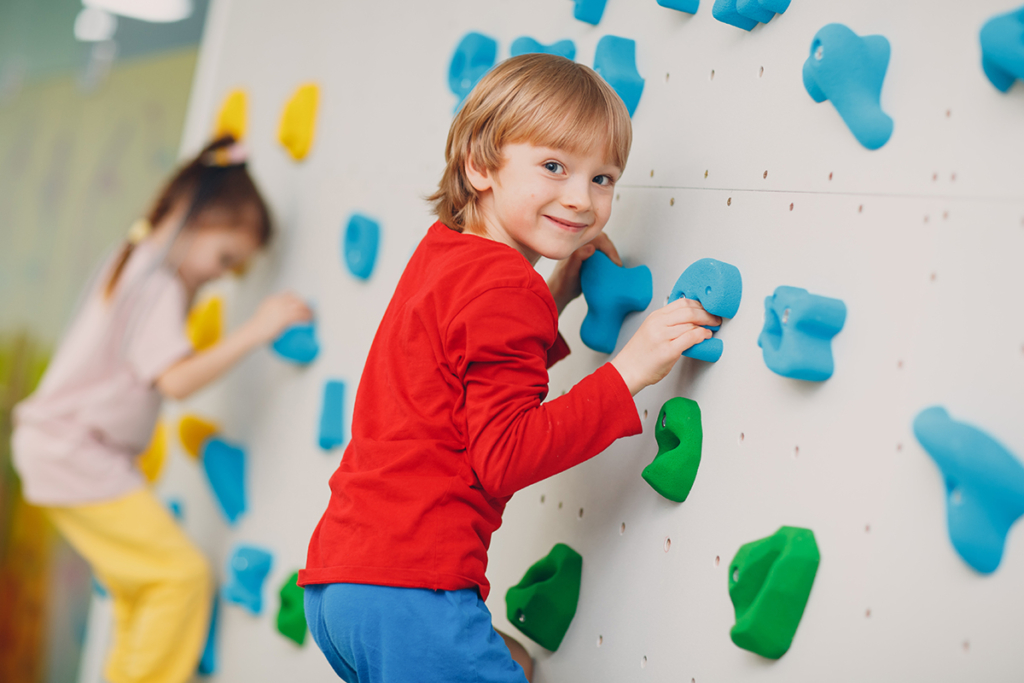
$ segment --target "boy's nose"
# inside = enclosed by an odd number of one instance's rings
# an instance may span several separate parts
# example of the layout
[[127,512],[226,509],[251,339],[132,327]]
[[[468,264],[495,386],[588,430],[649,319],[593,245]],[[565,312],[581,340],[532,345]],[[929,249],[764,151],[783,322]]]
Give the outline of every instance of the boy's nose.
[[562,196],[562,203],[564,207],[579,212],[585,212],[590,210],[591,204],[589,189],[588,184],[571,182],[568,183]]

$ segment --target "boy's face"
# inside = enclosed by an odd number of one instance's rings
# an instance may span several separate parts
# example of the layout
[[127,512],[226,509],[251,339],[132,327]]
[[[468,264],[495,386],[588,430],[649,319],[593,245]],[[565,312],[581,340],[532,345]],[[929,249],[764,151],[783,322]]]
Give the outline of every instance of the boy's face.
[[496,172],[481,172],[469,166],[466,173],[479,194],[478,205],[486,236],[513,246],[534,264],[540,256],[555,260],[567,258],[576,249],[587,244],[601,232],[610,216],[615,184],[622,171],[607,161],[602,153],[573,153],[526,143],[506,144],[502,150],[505,164]]

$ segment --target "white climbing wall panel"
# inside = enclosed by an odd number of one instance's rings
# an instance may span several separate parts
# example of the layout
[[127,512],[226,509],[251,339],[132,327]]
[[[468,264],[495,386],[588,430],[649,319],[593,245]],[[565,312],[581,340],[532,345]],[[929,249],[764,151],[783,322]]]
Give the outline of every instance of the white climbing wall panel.
[[[182,152],[193,153],[210,134],[221,99],[236,86],[248,90],[252,167],[271,201],[280,231],[271,253],[243,280],[218,286],[229,298],[229,323],[238,325],[267,292],[288,287],[315,302],[323,352],[309,369],[294,369],[261,351],[215,388],[186,405],[168,407],[169,419],[190,409],[222,422],[226,436],[249,444],[249,511],[235,528],[225,526],[193,461],[176,445],[160,493],[185,499],[186,525],[223,574],[223,562],[235,542],[260,544],[276,553],[261,617],[223,606],[216,681],[334,681],[333,673],[310,640],[301,650],[275,632],[276,589],[304,560],[308,539],[328,500],[327,481],[342,453],[318,450],[316,433],[323,382],[332,377],[348,383],[350,404],[367,350],[404,264],[432,219],[423,199],[436,185],[455,98],[446,87],[449,58],[464,33],[478,31],[498,39],[501,60],[516,37],[576,41],[578,60],[591,65],[597,39],[609,33],[637,40],[637,67],[647,84],[634,117],[634,147],[607,230],[629,265],[650,265],[659,306],[682,270],[697,258],[712,257],[737,265],[745,282],[740,313],[719,332],[726,352],[715,366],[684,359],[666,380],[636,396],[646,429],[583,466],[517,494],[492,545],[490,571],[495,625],[514,633],[504,617],[504,591],[557,542],[567,542],[585,557],[580,609],[558,653],[525,642],[538,659],[537,681],[1013,681],[1024,676],[1020,615],[1024,612],[1024,531],[1012,529],[999,571],[983,578],[960,561],[947,538],[942,477],[911,434],[911,420],[921,408],[942,403],[954,417],[982,427],[1024,458],[1024,268],[1024,85],[999,94],[982,75],[977,33],[988,16],[1011,10],[1019,0],[794,1],[788,13],[748,33],[713,20],[710,0],[692,17],[662,8],[653,0],[612,0],[596,28],[573,19],[570,0],[470,0],[371,2],[360,0],[216,0],[207,27]],[[781,524],[813,528],[823,559],[791,651],[774,664],[733,646],[726,567],[741,544],[773,533]],[[889,144],[872,153],[859,146],[830,103],[815,104],[803,89],[800,72],[816,30],[833,21],[888,38],[893,49],[881,103],[896,125]],[[763,298],[782,284],[845,300],[850,314],[834,345],[836,373],[820,386],[784,379],[767,370],[756,342],[762,323]],[[639,476],[656,452],[653,424],[662,403],[676,394],[697,400],[703,412],[704,456],[692,494],[681,506],[661,499]],[[311,80],[322,87],[314,149],[303,163],[295,164],[275,140],[280,109],[297,86]],[[356,281],[344,268],[340,247],[343,225],[354,210],[379,219],[383,234],[377,268],[368,282]],[[607,360],[578,341],[585,303],[569,307],[560,325],[575,353],[551,371],[554,397]],[[636,314],[624,324],[619,346],[641,323]]]

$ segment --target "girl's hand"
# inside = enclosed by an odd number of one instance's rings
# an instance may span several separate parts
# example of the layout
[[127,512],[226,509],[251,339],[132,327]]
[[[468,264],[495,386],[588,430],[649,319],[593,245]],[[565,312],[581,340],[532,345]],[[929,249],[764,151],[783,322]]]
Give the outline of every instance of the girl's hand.
[[276,339],[288,328],[296,324],[309,321],[313,318],[313,313],[304,301],[292,293],[279,293],[268,297],[262,302],[248,324],[258,343],[268,343]]
[[608,236],[602,232],[596,238],[586,245],[577,249],[566,259],[559,261],[548,281],[548,285],[555,300],[559,315],[564,310],[565,306],[582,293],[580,281],[580,268],[583,262],[598,250],[602,251],[617,265],[622,266],[621,259],[614,245]]
[[622,377],[633,396],[645,387],[656,383],[665,377],[679,359],[683,351],[711,337],[713,332],[701,326],[718,326],[723,320],[706,312],[698,301],[685,299],[678,299],[651,313],[618,355],[611,361]]

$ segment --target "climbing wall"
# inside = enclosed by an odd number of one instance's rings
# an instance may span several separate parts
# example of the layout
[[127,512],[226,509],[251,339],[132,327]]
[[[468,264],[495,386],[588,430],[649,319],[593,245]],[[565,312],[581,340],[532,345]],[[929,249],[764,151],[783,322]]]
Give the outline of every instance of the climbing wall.
[[[693,16],[644,0],[609,0],[597,26],[576,19],[569,0],[453,0],[426,2],[215,0],[204,41],[182,150],[191,154],[211,135],[222,102],[234,88],[246,92],[251,166],[272,203],[280,233],[270,253],[243,278],[210,288],[225,299],[228,328],[243,322],[266,293],[287,287],[310,299],[317,313],[318,358],[306,367],[284,362],[268,351],[256,353],[217,387],[166,412],[169,425],[188,412],[214,419],[225,437],[247,447],[247,510],[228,526],[199,467],[173,435],[159,491],[181,503],[185,527],[202,544],[226,582],[228,559],[238,545],[254,545],[273,554],[259,616],[231,603],[220,604],[215,680],[335,680],[310,638],[302,648],[276,631],[277,590],[304,562],[307,539],[329,500],[328,482],[343,449],[321,450],[318,433],[325,382],[344,383],[343,411],[348,412],[370,342],[408,257],[432,220],[423,197],[435,188],[456,96],[449,88],[449,65],[459,40],[473,30],[496,40],[499,61],[518,37],[574,41],[576,60],[592,66],[599,39],[611,35],[635,40],[636,67],[645,83],[633,117],[634,145],[607,230],[629,266],[648,265],[653,276],[653,307],[663,305],[686,266],[705,257],[735,265],[742,274],[743,297],[737,313],[716,335],[724,349],[717,364],[684,358],[666,380],[635,397],[645,433],[618,442],[594,460],[515,495],[491,549],[492,610],[496,627],[518,634],[505,618],[504,592],[557,543],[566,543],[584,558],[577,614],[554,654],[523,638],[538,662],[536,681],[1011,681],[1024,674],[1019,615],[1024,611],[1024,536],[1012,528],[997,571],[979,574],[953,549],[947,529],[945,479],[911,431],[915,415],[933,404],[988,433],[1024,458],[1024,323],[1019,298],[1024,289],[1024,85],[999,92],[982,73],[979,31],[988,18],[1014,9],[1004,0],[970,2],[794,0],[786,12],[748,32],[715,19],[709,0]],[[729,594],[730,562],[743,544],[773,535],[782,525],[812,530],[822,559],[790,651],[773,661],[739,648],[729,639],[735,616]],[[815,103],[801,78],[808,57],[841,71],[857,62],[840,51],[811,54],[816,33],[829,23],[842,23],[858,36],[883,35],[892,47],[879,103],[894,124],[890,138],[870,152],[836,111],[844,96],[830,81],[828,102]],[[844,301],[846,322],[832,343],[836,371],[824,383],[793,380],[770,371],[758,346],[765,300],[781,285]],[[699,403],[704,437],[700,468],[685,503],[669,502],[640,477],[657,452],[653,430],[662,404],[678,395]],[[581,344],[579,332],[587,307],[582,299],[569,307],[559,324],[574,353],[551,371],[551,396],[558,396],[610,358]],[[314,136],[299,161],[277,141],[284,106],[304,83],[319,85]],[[342,250],[344,229],[355,212],[381,225],[377,263],[367,279],[351,275]],[[631,314],[623,325],[617,348],[638,328],[643,315]]]

